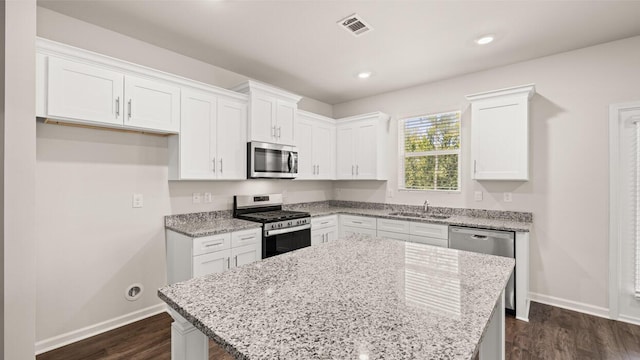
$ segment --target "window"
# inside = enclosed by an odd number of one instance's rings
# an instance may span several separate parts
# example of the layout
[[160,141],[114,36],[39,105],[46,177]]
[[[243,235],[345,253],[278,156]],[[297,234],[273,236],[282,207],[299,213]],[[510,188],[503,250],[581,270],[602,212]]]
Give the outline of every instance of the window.
[[460,111],[454,111],[399,120],[399,129],[400,177],[399,182],[400,188],[410,190],[435,190],[456,191],[460,189]]

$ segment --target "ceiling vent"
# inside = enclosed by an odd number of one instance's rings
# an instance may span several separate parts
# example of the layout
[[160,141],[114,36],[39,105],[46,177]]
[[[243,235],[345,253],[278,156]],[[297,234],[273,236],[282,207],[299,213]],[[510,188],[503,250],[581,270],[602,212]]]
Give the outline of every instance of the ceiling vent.
[[337,23],[347,31],[357,37],[369,32],[373,30],[373,28],[363,20],[358,14],[353,14],[339,21]]

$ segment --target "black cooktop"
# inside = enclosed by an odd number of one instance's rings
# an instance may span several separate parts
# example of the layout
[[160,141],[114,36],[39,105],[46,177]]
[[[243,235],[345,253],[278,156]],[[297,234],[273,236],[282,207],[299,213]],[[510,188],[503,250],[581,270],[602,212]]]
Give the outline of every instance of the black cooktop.
[[242,214],[237,215],[238,218],[264,223],[300,218],[309,217],[309,213],[305,212],[294,211],[280,210],[271,211],[248,213]]

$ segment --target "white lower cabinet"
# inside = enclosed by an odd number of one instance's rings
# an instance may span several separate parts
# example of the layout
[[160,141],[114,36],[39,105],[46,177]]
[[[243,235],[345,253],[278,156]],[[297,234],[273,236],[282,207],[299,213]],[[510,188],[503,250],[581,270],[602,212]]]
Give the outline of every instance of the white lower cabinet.
[[376,237],[376,218],[351,215],[340,215],[340,236],[343,237],[355,234],[360,234],[372,236]]
[[338,237],[338,224],[337,215],[330,215],[314,218],[312,218],[311,223],[311,244],[312,246],[336,240]]
[[375,237],[377,235],[375,229],[371,229],[355,227],[351,226],[342,226],[341,228],[343,238],[344,237],[356,234],[367,235]]
[[425,244],[442,247],[448,247],[448,226],[446,225],[427,223],[386,219],[379,218],[377,221],[377,236],[382,238],[405,241]]
[[234,232],[203,237],[193,238],[170,230],[166,230],[167,252],[167,280],[169,284],[187,280],[191,278],[221,272],[262,259],[262,235],[261,228],[256,228]]

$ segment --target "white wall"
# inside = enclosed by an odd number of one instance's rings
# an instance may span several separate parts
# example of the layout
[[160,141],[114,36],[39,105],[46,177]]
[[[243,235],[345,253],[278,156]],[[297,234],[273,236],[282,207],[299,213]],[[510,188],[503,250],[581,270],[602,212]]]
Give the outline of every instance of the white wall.
[[34,216],[35,146],[35,60],[36,5],[34,0],[26,1],[2,1],[0,4],[4,9],[2,18],[4,58],[2,89],[3,103],[2,136],[0,141],[2,149],[2,232],[2,303],[3,323],[2,336],[2,349],[0,359],[34,359],[36,283],[36,245],[34,225],[35,220]]
[[[166,277],[163,216],[171,214],[230,209],[233,194],[285,192],[285,202],[326,200],[332,196],[332,182],[262,180],[214,182],[168,182],[168,150],[166,137],[67,127],[38,123],[37,128],[36,196],[37,282],[37,339],[41,345],[51,345],[58,341],[50,338],[72,332],[161,303],[155,291],[166,283]],[[70,44],[223,87],[235,85],[246,79],[242,76],[68,17],[38,7],[38,36]],[[124,293],[127,286],[138,281],[146,287],[142,298],[134,303],[125,300]],[[306,110],[331,115],[331,106],[306,98],[300,105]],[[214,199],[212,204],[191,204],[192,192],[212,192]],[[136,210],[131,207],[132,193],[143,193],[144,207]]]
[[[535,214],[531,245],[531,291],[546,297],[550,296],[581,303],[588,310],[601,313],[608,307],[608,104],[640,99],[640,36],[627,39],[463,76],[443,81],[340,104],[334,106],[334,117],[340,117],[377,110],[389,113],[394,120],[388,153],[391,164],[390,182],[340,182],[335,185],[335,192],[345,199],[420,204],[428,198],[433,205],[531,211]],[[468,94],[535,82],[537,93],[531,102],[531,180],[527,182],[478,182],[470,180],[469,147],[470,111],[464,97]],[[397,119],[404,117],[454,109],[463,109],[462,128],[462,192],[457,194],[397,192],[396,168],[397,140]],[[513,192],[513,203],[504,203],[501,199],[504,191]],[[484,201],[473,201],[473,193],[476,189],[484,192]],[[387,198],[387,188],[396,192],[393,198]]]

